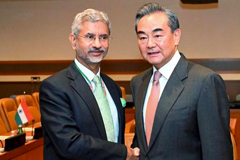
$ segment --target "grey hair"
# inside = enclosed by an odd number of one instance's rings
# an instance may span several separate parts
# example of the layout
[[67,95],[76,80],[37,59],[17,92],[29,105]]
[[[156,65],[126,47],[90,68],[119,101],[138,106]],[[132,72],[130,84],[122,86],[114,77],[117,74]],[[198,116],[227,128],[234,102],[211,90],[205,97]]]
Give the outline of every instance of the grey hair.
[[82,12],[77,14],[75,17],[71,27],[72,33],[73,34],[77,37],[78,37],[79,32],[81,29],[82,23],[85,21],[95,22],[100,21],[106,24],[108,28],[109,32],[110,35],[111,29],[111,23],[106,13],[96,10],[92,9],[87,9]]
[[145,16],[145,15],[149,15],[156,12],[161,12],[165,13],[168,19],[168,25],[171,29],[171,31],[173,34],[175,30],[179,28],[180,28],[178,19],[174,12],[169,9],[166,8],[162,6],[157,3],[148,3],[144,5],[137,11],[137,13],[135,19],[135,30],[137,34],[137,26],[141,18]]

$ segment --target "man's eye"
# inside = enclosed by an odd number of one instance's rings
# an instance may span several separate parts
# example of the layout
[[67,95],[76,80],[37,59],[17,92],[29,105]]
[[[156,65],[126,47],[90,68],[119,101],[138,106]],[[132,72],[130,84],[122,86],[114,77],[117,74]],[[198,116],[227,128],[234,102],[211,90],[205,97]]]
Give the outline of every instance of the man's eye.
[[154,38],[158,39],[162,37],[162,35],[155,35]]
[[108,36],[100,36],[100,39],[103,40],[107,40],[108,38]]
[[91,40],[95,38],[94,37],[93,35],[86,35],[86,38],[91,39]]
[[139,38],[141,41],[146,40],[147,40],[147,37],[139,37]]

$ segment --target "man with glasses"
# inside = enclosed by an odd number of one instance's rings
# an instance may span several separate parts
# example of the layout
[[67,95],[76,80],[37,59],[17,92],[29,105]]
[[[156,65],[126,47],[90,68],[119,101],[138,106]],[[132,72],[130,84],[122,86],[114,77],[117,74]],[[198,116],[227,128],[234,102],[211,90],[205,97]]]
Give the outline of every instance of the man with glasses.
[[134,149],[128,148],[124,145],[124,138],[125,122],[124,109],[121,102],[122,93],[118,85],[108,76],[100,72],[100,61],[107,55],[108,51],[110,36],[109,38],[111,28],[109,19],[105,13],[92,9],[87,9],[84,12],[77,14],[72,24],[72,33],[68,36],[72,47],[76,52],[76,57],[73,63],[66,69],[48,78],[41,83],[40,90],[40,101],[43,133],[44,135],[44,159],[55,159],[108,160],[138,159],[139,151],[138,147]]

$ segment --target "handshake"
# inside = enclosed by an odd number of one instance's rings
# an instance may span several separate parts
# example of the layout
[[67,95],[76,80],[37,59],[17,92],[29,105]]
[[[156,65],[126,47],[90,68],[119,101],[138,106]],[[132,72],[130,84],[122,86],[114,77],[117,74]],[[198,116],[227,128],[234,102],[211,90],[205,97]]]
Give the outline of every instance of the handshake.
[[127,147],[127,156],[126,160],[139,160],[140,150],[139,148],[135,147],[136,148],[131,148]]

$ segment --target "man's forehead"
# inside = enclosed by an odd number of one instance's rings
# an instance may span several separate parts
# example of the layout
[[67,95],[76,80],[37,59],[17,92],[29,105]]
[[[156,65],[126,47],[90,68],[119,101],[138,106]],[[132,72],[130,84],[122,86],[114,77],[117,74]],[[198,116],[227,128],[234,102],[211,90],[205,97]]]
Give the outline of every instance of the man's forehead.
[[108,34],[109,32],[108,26],[104,23],[101,21],[92,22],[90,21],[84,21],[81,26],[80,28],[80,32],[82,32],[92,34]]

